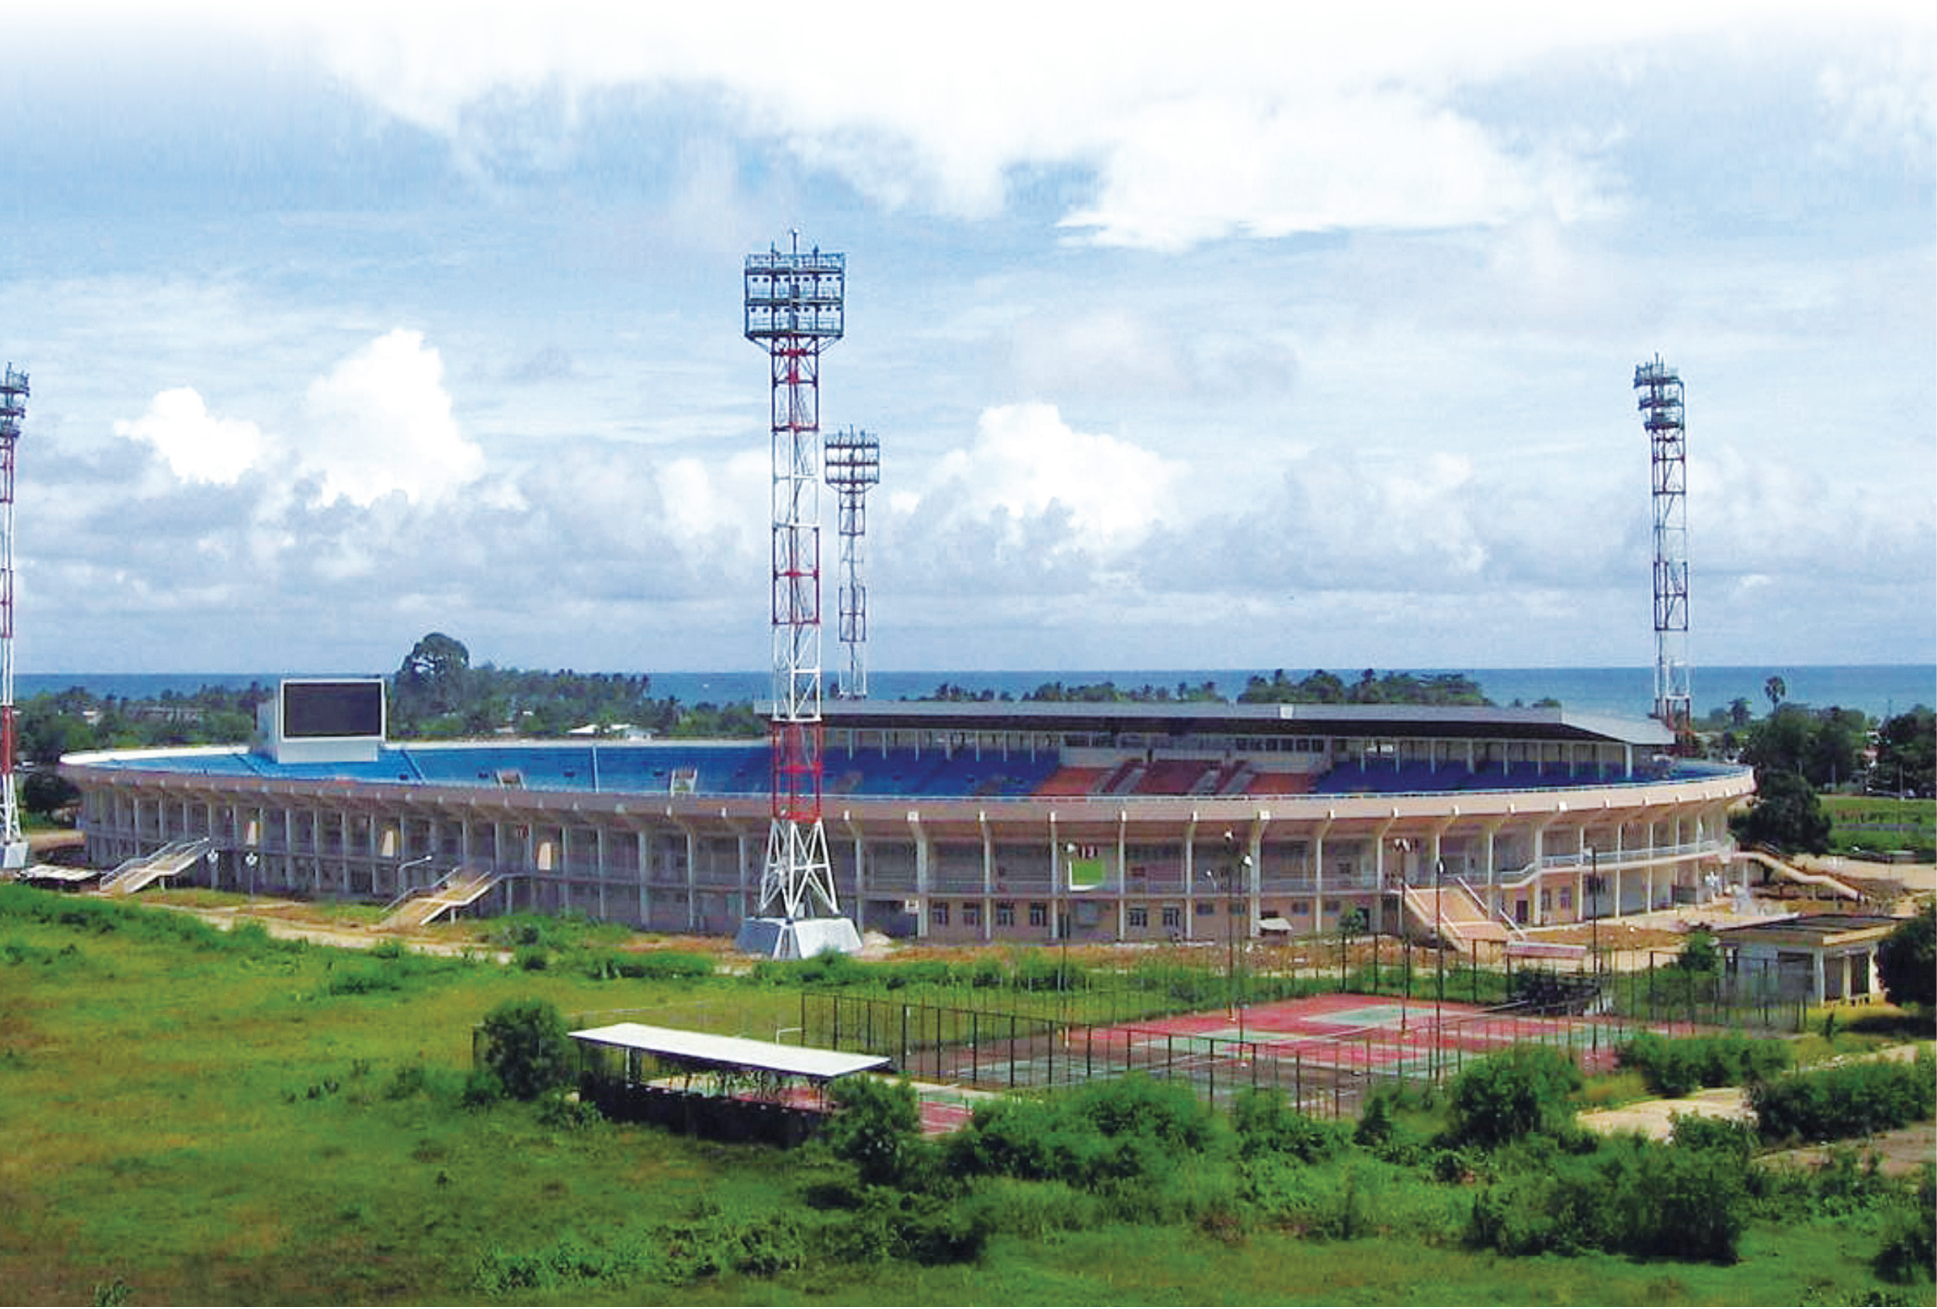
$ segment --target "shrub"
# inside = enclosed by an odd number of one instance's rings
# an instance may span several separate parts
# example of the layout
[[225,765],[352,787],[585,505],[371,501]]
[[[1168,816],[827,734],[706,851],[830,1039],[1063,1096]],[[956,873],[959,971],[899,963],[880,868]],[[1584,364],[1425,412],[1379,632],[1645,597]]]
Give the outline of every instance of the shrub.
[[508,1095],[529,1101],[570,1081],[575,1063],[574,1052],[563,1017],[552,1003],[535,999],[504,1001],[487,1014],[481,1025],[484,1037],[482,1065],[496,1076]]
[[1740,1162],[1724,1150],[1680,1149],[1631,1138],[1606,1144],[1592,1155],[1550,1157],[1539,1166],[1517,1168],[1474,1199],[1468,1240],[1507,1254],[1574,1254],[1593,1249],[1639,1256],[1733,1260],[1746,1219],[1748,1199]]
[[1791,1055],[1790,1043],[1777,1039],[1755,1039],[1734,1035],[1670,1039],[1647,1031],[1620,1046],[1616,1055],[1621,1066],[1640,1070],[1649,1089],[1658,1095],[1680,1098],[1703,1086],[1714,1087],[1756,1083],[1775,1076],[1788,1067]]
[[594,1104],[554,1088],[540,1097],[538,1118],[541,1124],[549,1128],[574,1131],[584,1129],[604,1120]]
[[1733,1159],[1740,1167],[1747,1168],[1757,1141],[1753,1126],[1740,1121],[1698,1114],[1673,1114],[1671,1118],[1671,1143],[1678,1148],[1719,1152]]
[[1539,1131],[1562,1136],[1571,1129],[1572,1111],[1569,1099],[1583,1084],[1579,1068],[1563,1053],[1543,1046],[1519,1045],[1474,1063],[1456,1078],[1451,1088],[1449,1133],[1454,1143],[1493,1147]]
[[628,978],[654,980],[682,980],[704,978],[712,975],[715,969],[715,962],[709,956],[675,951],[656,951],[642,954],[626,954],[618,957],[617,968],[619,975]]
[[1187,1083],[1155,1079],[1139,1073],[1123,1077],[1084,1084],[1068,1101],[1069,1111],[1106,1136],[1153,1142],[1165,1146],[1194,1152],[1203,1150],[1211,1141],[1216,1116]]
[[1183,1156],[1205,1152],[1217,1145],[1216,1118],[1186,1085],[1160,1082],[1138,1073],[1124,1078],[1087,1084],[1073,1093],[1050,1101],[997,1100],[977,1107],[969,1127],[949,1139],[945,1152],[949,1173],[959,1176],[997,1176],[1058,1181],[1088,1190],[1123,1193],[1163,1182]]
[[1878,1275],[1887,1281],[1902,1284],[1937,1278],[1937,1165],[1926,1163],[1923,1167],[1914,1202],[1892,1215],[1887,1224],[1883,1241],[1873,1262]]
[[1274,1088],[1245,1088],[1234,1100],[1231,1115],[1242,1153],[1248,1156],[1262,1152],[1289,1154],[1304,1162],[1310,1163],[1333,1157],[1344,1148],[1347,1129],[1341,1124],[1323,1122],[1291,1109],[1284,1091]]
[[823,1138],[835,1154],[856,1164],[862,1180],[870,1185],[892,1185],[901,1182],[925,1145],[920,1139],[919,1103],[912,1083],[867,1076],[855,1076],[836,1080],[829,1091],[839,1110],[824,1129]]
[[1756,1113],[1759,1133],[1764,1141],[1831,1140],[1870,1135],[1931,1118],[1937,1110],[1937,1063],[1926,1049],[1912,1064],[1870,1060],[1813,1071],[1791,1073],[1750,1088],[1750,1105]]

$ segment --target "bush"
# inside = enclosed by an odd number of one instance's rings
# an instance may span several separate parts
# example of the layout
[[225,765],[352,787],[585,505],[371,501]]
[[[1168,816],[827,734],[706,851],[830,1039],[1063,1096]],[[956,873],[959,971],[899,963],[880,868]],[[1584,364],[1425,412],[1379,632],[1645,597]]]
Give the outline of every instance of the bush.
[[1187,1085],[1160,1082],[1140,1074],[1090,1084],[1052,1101],[997,1100],[977,1107],[969,1127],[950,1138],[945,1149],[948,1171],[955,1176],[996,1176],[1059,1181],[1081,1189],[1122,1193],[1159,1184],[1173,1172],[1179,1159],[1209,1151],[1217,1145],[1217,1119]]
[[1746,1222],[1748,1202],[1741,1163],[1726,1150],[1665,1147],[1636,1138],[1607,1143],[1590,1156],[1550,1156],[1535,1166],[1517,1168],[1474,1199],[1469,1234],[1471,1243],[1515,1255],[1551,1253],[1572,1255],[1593,1249],[1632,1255],[1733,1261]]
[[507,1094],[517,1099],[531,1100],[570,1081],[575,1064],[575,1053],[563,1018],[552,1003],[535,999],[505,1001],[489,1012],[481,1024],[485,1042],[481,1058],[482,1066],[495,1075]]
[[1753,1039],[1736,1035],[1673,1039],[1645,1032],[1617,1048],[1619,1065],[1640,1070],[1649,1089],[1656,1094],[1673,1098],[1685,1097],[1697,1088],[1753,1084],[1777,1075],[1788,1067],[1792,1050],[1787,1042],[1777,1039]]
[[1354,1142],[1385,1162],[1405,1166],[1417,1164],[1429,1153],[1430,1143],[1423,1134],[1401,1122],[1394,1115],[1394,1109],[1401,1097],[1396,1088],[1388,1086],[1375,1091],[1367,1097],[1364,1110],[1353,1135]]
[[908,1080],[893,1081],[871,1076],[854,1076],[833,1081],[829,1092],[838,1109],[821,1135],[835,1154],[856,1164],[862,1181],[871,1185],[899,1185],[916,1165],[926,1144],[920,1139],[919,1103],[913,1086]]
[[1745,1170],[1749,1165],[1757,1140],[1754,1128],[1745,1122],[1699,1114],[1677,1114],[1671,1116],[1671,1143],[1679,1149],[1719,1152],[1731,1158]]
[[1449,1134],[1453,1143],[1495,1147],[1538,1131],[1559,1136],[1571,1133],[1573,1115],[1570,1098],[1584,1083],[1579,1069],[1564,1053],[1542,1046],[1518,1045],[1472,1064],[1454,1080],[1451,1090]]
[[1873,1266],[1884,1280],[1900,1284],[1911,1283],[1937,1278],[1937,1165],[1926,1163],[1923,1167],[1914,1202],[1891,1216]]
[[1756,1113],[1759,1133],[1764,1141],[1834,1140],[1871,1135],[1929,1119],[1937,1112],[1937,1062],[1926,1049],[1911,1063],[1864,1061],[1808,1072],[1793,1073],[1750,1087],[1750,1105]]
[[1343,1124],[1323,1122],[1290,1108],[1286,1095],[1277,1088],[1245,1088],[1234,1100],[1231,1114],[1242,1154],[1249,1156],[1261,1153],[1288,1154],[1308,1164],[1333,1157],[1345,1148],[1347,1129]]

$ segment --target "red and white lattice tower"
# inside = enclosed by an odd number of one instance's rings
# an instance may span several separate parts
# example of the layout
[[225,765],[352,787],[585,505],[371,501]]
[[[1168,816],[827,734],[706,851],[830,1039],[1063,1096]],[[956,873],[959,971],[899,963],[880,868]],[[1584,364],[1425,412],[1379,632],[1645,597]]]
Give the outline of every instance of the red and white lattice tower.
[[1640,394],[1638,404],[1652,445],[1654,626],[1656,637],[1654,716],[1681,737],[1689,733],[1692,716],[1691,667],[1689,649],[1689,566],[1687,553],[1686,448],[1682,382],[1676,372],[1657,357],[1636,367],[1633,385]]
[[745,263],[745,336],[769,354],[771,385],[771,596],[773,700],[770,733],[772,796],[769,838],[757,912],[743,921],[736,940],[740,949],[773,957],[809,957],[829,948],[857,953],[861,942],[852,921],[840,916],[822,818],[823,738],[820,599],[819,448],[819,364],[821,353],[844,335],[845,255],[799,251],[795,232],[790,251],[751,255]]
[[864,699],[868,696],[865,648],[867,634],[866,591],[861,576],[865,527],[865,495],[880,479],[878,440],[867,432],[849,428],[827,436],[824,455],[825,481],[837,491],[842,582],[839,597],[839,639],[848,649],[848,671],[835,692],[842,699]]
[[17,869],[26,865],[28,846],[21,827],[15,772],[14,623],[14,518],[15,450],[29,392],[28,376],[8,364],[0,378],[0,868]]

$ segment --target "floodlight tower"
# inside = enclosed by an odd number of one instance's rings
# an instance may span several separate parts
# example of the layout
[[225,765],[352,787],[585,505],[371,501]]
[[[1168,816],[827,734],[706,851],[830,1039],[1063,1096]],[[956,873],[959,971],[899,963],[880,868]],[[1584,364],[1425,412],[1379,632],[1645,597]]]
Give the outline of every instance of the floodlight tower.
[[0,375],[0,868],[19,869],[26,865],[29,848],[21,827],[15,776],[14,625],[14,514],[15,450],[29,392],[29,377],[9,363]]
[[1658,354],[1653,361],[1637,365],[1632,386],[1640,393],[1638,404],[1652,445],[1654,624],[1656,639],[1654,716],[1681,737],[1690,730],[1692,711],[1689,645],[1689,567],[1687,555],[1686,448],[1682,383],[1676,371],[1664,364]]
[[840,916],[822,819],[823,739],[820,600],[819,447],[819,362],[822,351],[843,337],[845,261],[843,254],[799,251],[796,231],[789,251],[750,255],[744,269],[745,336],[770,356],[772,685],[770,830],[757,912],[743,921],[736,940],[740,949],[773,957],[808,957],[830,948],[857,953],[861,944],[853,922]]
[[865,656],[866,628],[866,592],[861,580],[866,492],[880,481],[878,440],[867,432],[849,428],[827,436],[824,455],[825,481],[837,491],[842,579],[839,601],[839,638],[848,650],[848,673],[835,692],[841,698],[866,699],[868,692]]

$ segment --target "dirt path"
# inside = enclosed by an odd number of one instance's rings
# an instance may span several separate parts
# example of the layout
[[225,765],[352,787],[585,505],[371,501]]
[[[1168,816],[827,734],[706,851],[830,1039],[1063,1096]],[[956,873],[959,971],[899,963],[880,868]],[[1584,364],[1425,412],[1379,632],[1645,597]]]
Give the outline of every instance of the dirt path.
[[[1638,1131],[1654,1140],[1668,1140],[1672,1131],[1672,1120],[1675,1115],[1712,1117],[1752,1123],[1755,1119],[1742,1087],[1708,1088],[1688,1097],[1656,1099],[1579,1115],[1579,1122],[1589,1130],[1609,1135]],[[1885,1172],[1909,1174],[1927,1162],[1937,1161],[1937,1123],[1923,1123],[1861,1140],[1840,1143],[1857,1147],[1860,1153],[1877,1153]],[[1763,1157],[1768,1160],[1816,1165],[1828,1158],[1829,1145],[1788,1150]],[[1913,1061],[1920,1046],[1906,1043],[1859,1058]]]
[[368,949],[389,941],[413,951],[454,957],[467,952],[508,964],[514,958],[511,951],[489,947],[474,940],[460,940],[424,933],[398,933],[330,920],[300,901],[257,899],[241,905],[211,906],[175,903],[161,897],[143,897],[142,904],[192,915],[222,930],[230,930],[239,922],[258,922],[271,936],[351,949]]

